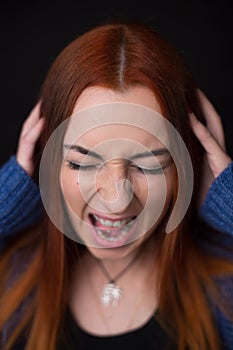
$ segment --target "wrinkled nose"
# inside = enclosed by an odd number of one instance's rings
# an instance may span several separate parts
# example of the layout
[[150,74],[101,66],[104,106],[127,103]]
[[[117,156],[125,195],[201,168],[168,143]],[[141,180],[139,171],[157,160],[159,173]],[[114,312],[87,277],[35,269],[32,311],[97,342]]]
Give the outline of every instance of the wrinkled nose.
[[133,195],[133,187],[129,178],[127,162],[119,160],[115,159],[110,161],[102,168],[98,172],[96,176],[96,188],[99,199],[102,203],[108,212],[116,213],[119,214],[125,211],[129,205],[132,199]]

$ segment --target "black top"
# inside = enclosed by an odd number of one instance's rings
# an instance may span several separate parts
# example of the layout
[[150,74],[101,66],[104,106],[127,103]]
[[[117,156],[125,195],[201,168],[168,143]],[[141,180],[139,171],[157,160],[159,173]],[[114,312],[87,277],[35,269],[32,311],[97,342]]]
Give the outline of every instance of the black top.
[[71,313],[69,310],[67,310],[66,319],[63,336],[57,350],[65,350],[63,349],[72,350],[76,349],[83,350],[130,350],[166,350],[174,350],[177,348],[171,343],[167,334],[153,316],[145,325],[134,330],[117,335],[105,336],[100,336],[91,334],[85,331],[78,326]]
[[[80,328],[74,319],[69,309],[67,309],[64,321],[64,326],[60,335],[60,339],[56,350],[124,350],[177,350],[176,346],[171,341],[168,335],[156,320],[155,317],[151,317],[143,326],[131,331],[117,335],[101,336],[91,334]],[[23,350],[26,346],[26,341],[24,336],[13,346],[12,350]],[[42,349],[46,350],[50,349]]]

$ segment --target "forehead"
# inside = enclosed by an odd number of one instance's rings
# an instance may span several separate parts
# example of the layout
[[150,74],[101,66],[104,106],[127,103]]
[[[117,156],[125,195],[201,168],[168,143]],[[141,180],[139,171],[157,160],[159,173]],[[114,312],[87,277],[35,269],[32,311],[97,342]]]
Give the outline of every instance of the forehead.
[[167,131],[167,120],[160,114],[151,109],[139,104],[120,102],[113,102],[96,105],[89,108],[81,110],[69,118],[68,127],[65,134],[64,145],[78,145],[90,149],[97,146],[102,149],[106,148],[113,149],[114,144],[115,151],[119,149],[122,153],[125,147],[128,150],[133,148],[135,151],[143,146],[150,150],[163,147],[169,145],[169,139]]
[[[147,120],[144,120],[146,109],[162,115],[160,104],[152,90],[145,86],[138,85],[129,88],[123,92],[113,90],[108,88],[97,86],[88,87],[83,91],[77,100],[72,114],[77,116],[76,120],[72,120],[69,126],[66,135],[66,144],[68,138],[73,139],[72,144],[79,142],[83,146],[93,147],[105,141],[120,139],[129,139],[144,146],[149,148],[157,144],[158,147],[163,144],[153,134],[156,128],[153,124],[150,126]],[[127,109],[125,104],[137,105],[146,108],[135,114],[140,114],[138,123],[134,120],[135,107]],[[95,110],[94,106],[103,106],[101,116],[101,107],[98,111],[98,115],[94,113],[89,114],[87,110]],[[104,107],[112,104],[113,108]],[[125,124],[117,123],[120,119]],[[146,122],[148,128],[144,128]],[[114,125],[109,124],[114,121]],[[77,132],[75,138],[75,129]],[[119,147],[122,144],[118,143]],[[78,117],[83,116],[82,119]],[[67,136],[72,135],[71,138]]]
[[81,94],[77,100],[75,106],[73,110],[73,114],[78,112],[83,109],[89,108],[95,105],[114,102],[122,102],[133,103],[141,105],[145,107],[150,108],[159,113],[162,114],[161,107],[159,102],[152,90],[145,86],[141,85],[137,85],[129,88],[123,92],[116,91],[111,89],[98,86],[94,86],[86,88]]
[[[138,154],[148,153],[153,150],[164,148],[164,145],[157,139],[140,129],[131,127],[123,126],[107,126],[105,127],[96,129],[91,131],[82,137],[75,143],[89,150],[91,150],[100,155],[103,159],[116,158],[123,158],[128,159]],[[119,133],[117,133],[117,129],[119,129]]]
[[118,150],[133,148],[135,151],[140,148],[141,145],[149,149],[153,149],[162,147],[163,145],[161,141],[153,135],[147,131],[134,125],[129,125],[116,124],[112,125],[105,125],[97,127],[91,130],[79,137],[75,143],[85,147],[89,149],[97,146],[101,149],[105,149],[111,146]]

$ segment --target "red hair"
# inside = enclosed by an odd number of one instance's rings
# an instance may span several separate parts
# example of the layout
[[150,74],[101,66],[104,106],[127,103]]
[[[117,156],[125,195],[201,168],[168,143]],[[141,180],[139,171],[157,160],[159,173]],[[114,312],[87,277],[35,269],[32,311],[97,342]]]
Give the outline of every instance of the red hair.
[[[186,65],[171,45],[152,29],[138,23],[111,23],[94,28],[76,39],[64,49],[51,66],[41,91],[42,106],[41,113],[46,119],[45,130],[40,142],[41,153],[52,132],[67,118],[71,115],[78,97],[85,88],[92,86],[100,86],[123,92],[132,86],[141,85],[149,87],[159,99],[163,113],[175,127],[185,142],[191,157],[194,169],[194,193],[188,212],[179,227],[171,235],[166,235],[162,232],[156,236],[156,244],[159,244],[159,252],[155,263],[159,264],[160,270],[158,289],[160,317],[159,321],[174,337],[179,350],[184,350],[188,345],[190,350],[220,349],[218,334],[212,316],[211,308],[206,295],[207,291],[219,301],[217,290],[211,276],[233,271],[233,266],[228,262],[203,253],[194,241],[192,225],[197,219],[196,201],[200,179],[200,166],[204,152],[189,128],[188,111],[192,110],[202,122],[203,119],[195,84]],[[1,259],[0,268],[3,283],[1,289],[1,307],[0,326],[7,322],[27,297],[31,296],[24,314],[8,341],[7,349],[9,349],[24,328],[28,333],[27,350],[37,350],[46,349],[55,350],[68,301],[68,290],[72,277],[73,267],[84,248],[63,235],[46,217],[43,223],[36,229],[23,232],[9,247]],[[5,289],[12,272],[9,267],[16,250],[21,258],[33,251],[31,262],[15,282],[14,288]]]

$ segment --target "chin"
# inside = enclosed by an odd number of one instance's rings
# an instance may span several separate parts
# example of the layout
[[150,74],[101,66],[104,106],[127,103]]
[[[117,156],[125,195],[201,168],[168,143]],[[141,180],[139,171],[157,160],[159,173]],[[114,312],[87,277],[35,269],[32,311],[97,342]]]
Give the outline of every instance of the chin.
[[103,260],[116,260],[129,257],[132,253],[136,252],[141,245],[147,240],[145,236],[137,239],[127,244],[120,246],[112,248],[105,248],[99,247],[101,248],[87,246],[87,249],[95,258]]

